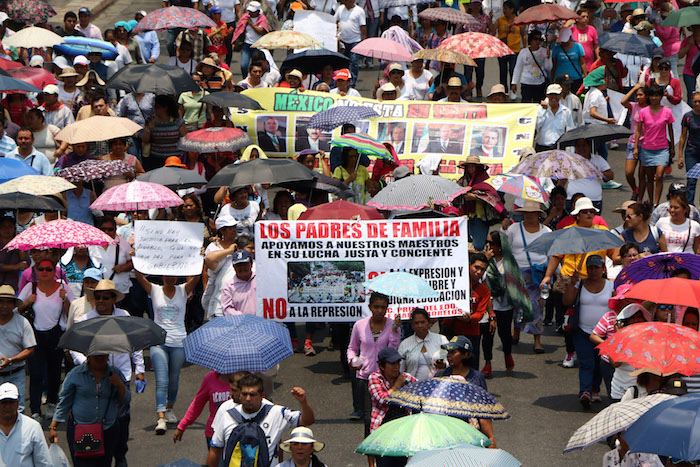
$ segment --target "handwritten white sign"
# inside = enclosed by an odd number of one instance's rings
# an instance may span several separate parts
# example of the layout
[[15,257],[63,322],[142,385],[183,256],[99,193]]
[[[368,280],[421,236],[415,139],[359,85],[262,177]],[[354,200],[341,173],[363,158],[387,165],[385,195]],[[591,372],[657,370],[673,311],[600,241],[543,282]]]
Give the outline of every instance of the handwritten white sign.
[[203,266],[203,258],[201,251],[203,240],[204,224],[178,221],[155,221],[135,221],[134,233],[135,243],[134,241],[135,254],[133,261],[134,268],[143,274],[177,276],[189,276],[201,274]]

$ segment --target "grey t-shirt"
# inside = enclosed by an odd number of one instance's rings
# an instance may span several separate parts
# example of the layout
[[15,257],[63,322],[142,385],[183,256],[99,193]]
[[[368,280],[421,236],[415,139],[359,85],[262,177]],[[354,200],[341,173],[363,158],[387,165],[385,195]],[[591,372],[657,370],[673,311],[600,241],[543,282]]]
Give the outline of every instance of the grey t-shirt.
[[[0,325],[0,357],[10,358],[15,356],[23,350],[37,345],[34,333],[28,321],[23,317],[14,312],[12,319],[4,325]],[[21,362],[16,366],[23,366],[25,362]]]

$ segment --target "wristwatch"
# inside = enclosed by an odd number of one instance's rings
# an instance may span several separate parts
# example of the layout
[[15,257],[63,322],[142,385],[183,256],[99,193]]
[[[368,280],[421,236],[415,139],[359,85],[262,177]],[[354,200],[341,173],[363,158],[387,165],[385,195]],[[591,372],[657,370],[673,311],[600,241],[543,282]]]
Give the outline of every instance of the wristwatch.
[[8,364],[7,366],[9,367],[13,365],[13,359],[8,357]]
[[496,319],[496,317],[494,316],[489,316],[488,320],[491,321],[495,321]]

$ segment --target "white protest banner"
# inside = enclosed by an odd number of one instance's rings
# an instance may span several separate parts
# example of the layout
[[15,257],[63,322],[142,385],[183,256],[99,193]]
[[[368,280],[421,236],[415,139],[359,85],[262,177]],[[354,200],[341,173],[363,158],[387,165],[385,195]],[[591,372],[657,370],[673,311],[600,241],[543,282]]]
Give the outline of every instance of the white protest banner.
[[424,278],[439,293],[439,297],[428,299],[413,299],[391,298],[389,310],[390,318],[398,312],[407,320],[413,308],[424,307],[432,317],[459,316],[469,309],[470,299],[467,221],[463,218],[441,219],[382,220],[370,221],[330,220],[306,221],[261,221],[255,224],[257,293],[257,315],[265,318],[291,322],[355,321],[368,314],[369,293],[362,283],[386,272],[402,270]]
[[134,268],[143,274],[177,276],[188,276],[201,274],[203,266],[203,257],[200,252],[203,245],[204,224],[179,221],[135,221],[134,232],[134,240],[135,255],[133,259]]
[[294,31],[305,33],[315,38],[325,48],[337,53],[337,37],[336,33],[337,29],[335,19],[332,15],[318,11],[304,10],[297,10],[294,15]]

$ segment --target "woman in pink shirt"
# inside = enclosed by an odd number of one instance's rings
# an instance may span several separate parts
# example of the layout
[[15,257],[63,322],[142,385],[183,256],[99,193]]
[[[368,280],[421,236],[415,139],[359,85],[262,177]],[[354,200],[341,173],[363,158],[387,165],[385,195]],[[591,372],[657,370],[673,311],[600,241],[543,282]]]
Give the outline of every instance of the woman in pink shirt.
[[669,59],[671,63],[672,76],[678,78],[677,66],[678,64],[678,53],[681,47],[680,34],[680,29],[676,27],[664,27],[660,25],[674,9],[672,4],[669,2],[661,4],[659,13],[661,18],[655,26],[654,32],[656,37],[661,41],[665,57]]
[[580,19],[577,20],[576,25],[571,28],[574,41],[580,43],[583,47],[585,53],[584,60],[586,65],[586,69],[590,70],[593,63],[598,57],[598,36],[595,28],[589,25],[589,13],[585,10],[581,10],[577,13],[580,15]]
[[[663,180],[665,168],[670,165],[675,153],[674,143],[668,144],[674,141],[672,124],[675,120],[670,109],[661,105],[661,100],[664,95],[664,88],[658,85],[651,85],[646,93],[649,105],[640,110],[638,117],[638,122],[635,137],[634,157],[640,159],[640,140],[642,133],[645,137],[641,143],[641,154],[642,176],[646,178],[646,190],[649,194],[649,201],[658,206],[663,186]],[[638,201],[642,203],[645,194],[640,190]]]
[[695,89],[695,75],[692,70],[692,63],[699,50],[698,45],[700,42],[700,25],[694,25],[690,27],[692,34],[684,39],[681,43],[678,53],[678,59],[686,58],[683,70],[683,80],[686,87],[688,101],[690,98]]

